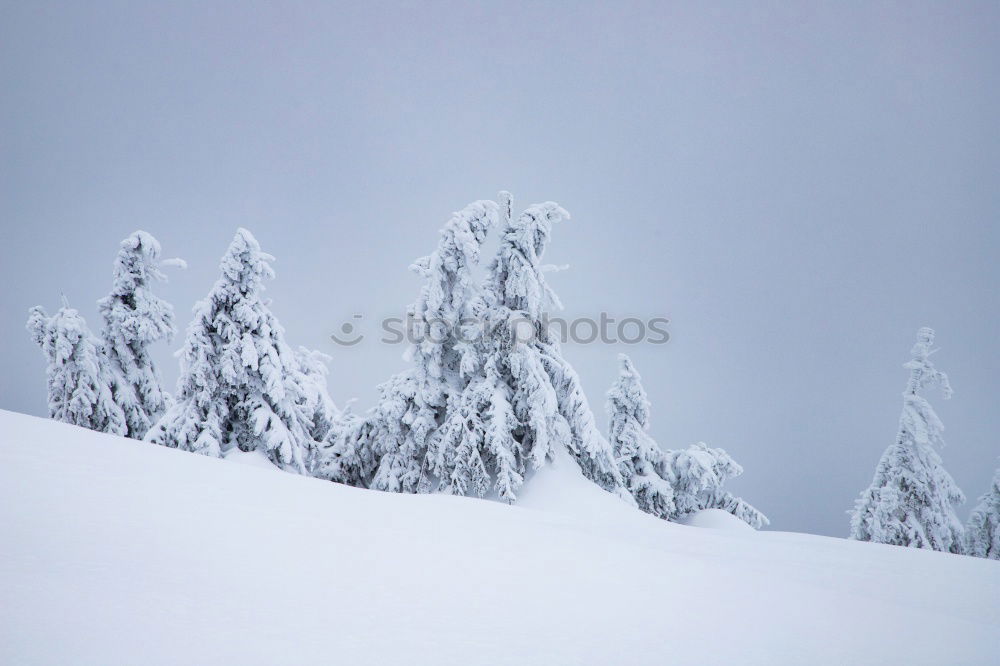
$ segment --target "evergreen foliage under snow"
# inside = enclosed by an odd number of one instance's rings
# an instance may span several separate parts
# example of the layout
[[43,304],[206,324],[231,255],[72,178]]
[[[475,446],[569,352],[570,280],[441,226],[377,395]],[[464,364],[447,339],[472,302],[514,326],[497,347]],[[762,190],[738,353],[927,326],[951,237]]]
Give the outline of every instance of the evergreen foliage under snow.
[[170,396],[162,387],[160,376],[149,351],[149,345],[162,340],[171,340],[176,331],[172,306],[151,292],[153,282],[167,280],[160,268],[160,244],[153,236],[143,231],[137,231],[122,241],[113,269],[113,285],[110,294],[97,303],[104,322],[102,334],[104,351],[116,375],[115,398],[125,415],[129,437],[141,439],[166,410],[170,403]]
[[339,482],[393,492],[428,492],[434,484],[428,450],[446,416],[446,411],[461,383],[460,371],[463,358],[459,337],[460,325],[476,288],[471,269],[478,264],[481,246],[498,218],[498,205],[491,201],[477,201],[454,213],[442,230],[438,248],[430,255],[417,260],[410,267],[426,280],[417,299],[408,310],[410,323],[421,339],[410,351],[412,366],[379,386],[379,402],[364,418],[347,412],[339,419],[327,440],[328,446],[318,470],[320,476]]
[[966,554],[991,559],[1000,559],[1000,469],[998,469],[993,478],[990,489],[982,496],[972,513],[966,528]]
[[55,420],[80,426],[102,432],[123,435],[127,433],[126,415],[115,401],[114,390],[117,379],[97,340],[90,331],[81,315],[65,303],[55,315],[49,317],[39,305],[29,311],[27,328],[33,339],[41,348],[47,363],[48,415]]
[[460,368],[463,390],[453,397],[440,439],[434,440],[432,468],[444,492],[484,496],[493,489],[502,500],[513,501],[527,474],[551,460],[560,446],[568,450],[586,476],[605,489],[628,499],[609,444],[599,431],[577,375],[562,354],[558,341],[545,326],[545,314],[561,305],[543,276],[548,267],[541,263],[554,223],[570,218],[568,212],[553,202],[533,205],[513,219],[510,195],[502,192],[500,206],[503,223],[501,243],[481,294],[470,306],[482,328],[472,344],[463,344]]
[[622,477],[640,509],[664,519],[677,520],[704,509],[724,509],[757,530],[768,524],[768,519],[749,503],[723,489],[725,481],[741,474],[743,470],[725,451],[699,443],[680,451],[663,451],[648,434],[650,406],[638,372],[628,357],[623,354],[619,357],[621,366],[618,378],[608,393],[607,409],[610,419],[609,436]]
[[911,351],[911,360],[904,365],[911,373],[903,395],[904,403],[896,441],[887,448],[878,464],[872,484],[861,495],[852,514],[850,535],[852,539],[958,553],[964,550],[963,526],[953,509],[966,499],[944,466],[936,449],[944,445],[942,423],[927,400],[921,395],[922,391],[939,387],[946,399],[951,397],[952,390],[946,374],[936,369],[930,359],[933,352],[934,330],[925,327],[918,330],[916,343]]
[[770,523],[765,515],[744,500],[723,489],[724,482],[743,473],[743,469],[724,449],[708,447],[703,441],[682,450],[666,452],[666,465],[673,483],[677,519],[704,509],[721,509],[727,511],[757,530]]
[[674,519],[677,515],[671,472],[666,465],[666,455],[648,434],[650,407],[640,376],[628,356],[620,354],[620,375],[608,393],[606,408],[610,418],[609,439],[613,447],[615,457],[626,486],[641,510],[665,519]]
[[[631,501],[616,467],[610,445],[599,432],[577,376],[544,325],[544,315],[559,302],[544,280],[542,259],[554,223],[569,217],[565,210],[551,202],[531,206],[515,219],[511,213],[511,195],[501,192],[500,203],[479,200],[454,215],[445,226],[436,252],[414,263],[414,269],[425,278],[425,285],[409,313],[420,338],[411,351],[414,366],[379,387],[379,404],[364,417],[344,414],[331,433],[320,474],[333,480],[396,492],[440,492],[481,496],[493,494],[506,501],[514,501],[526,475],[549,460],[558,446],[569,450],[588,478]],[[501,243],[484,285],[476,285],[471,270],[479,262],[480,250],[489,230],[501,223]]]
[[145,437],[155,443],[217,457],[234,448],[244,451],[260,450],[279,468],[305,474],[312,467],[316,444],[311,435],[325,426],[314,421],[318,414],[328,419],[327,406],[316,394],[319,379],[318,358],[294,353],[285,342],[283,329],[262,298],[265,280],[274,276],[270,263],[274,258],[260,250],[259,244],[250,232],[240,228],[221,262],[221,275],[206,298],[196,305],[194,319],[189,326],[181,353],[181,371],[175,403]]
[[[409,327],[417,338],[408,353],[412,366],[380,385],[377,405],[363,415],[337,409],[326,392],[326,355],[302,348],[293,352],[262,294],[266,280],[274,277],[270,261],[250,232],[240,228],[221,262],[221,275],[206,298],[197,304],[179,356],[181,370],[175,402],[163,389],[147,347],[174,334],[173,308],[150,291],[153,282],[162,278],[159,243],[149,234],[138,230],[123,241],[116,261],[112,292],[98,303],[105,323],[102,346],[87,330],[82,318],[67,306],[51,319],[39,308],[33,310],[27,326],[49,360],[50,410],[55,419],[220,458],[233,450],[262,452],[274,465],[289,471],[384,491],[489,496],[513,503],[527,478],[548,462],[569,454],[584,477],[641,510],[672,521],[706,508],[723,508],[758,529],[768,521],[758,510],[721,489],[725,480],[743,471],[724,451],[700,444],[683,451],[662,451],[647,433],[650,407],[634,365],[623,355],[621,377],[609,393],[610,440],[599,431],[579,378],[547,326],[547,314],[562,305],[546,280],[542,260],[555,223],[570,218],[564,208],[553,202],[532,205],[515,218],[510,193],[501,192],[499,202],[478,201],[453,214],[442,230],[437,250],[410,266],[425,280],[419,295],[408,311]],[[473,278],[485,239],[498,226],[501,242],[484,280]]]

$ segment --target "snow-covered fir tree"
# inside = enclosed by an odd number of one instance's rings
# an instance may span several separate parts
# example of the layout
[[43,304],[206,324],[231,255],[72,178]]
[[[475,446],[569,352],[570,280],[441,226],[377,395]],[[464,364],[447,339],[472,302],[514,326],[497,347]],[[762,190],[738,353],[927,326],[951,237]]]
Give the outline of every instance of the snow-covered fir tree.
[[275,465],[291,472],[308,473],[311,455],[316,444],[311,438],[318,403],[310,396],[318,374],[313,362],[292,351],[284,341],[284,331],[262,297],[265,280],[274,277],[270,264],[274,257],[262,252],[257,241],[249,231],[240,228],[221,262],[221,275],[206,298],[195,305],[195,316],[188,328],[180,354],[181,370],[175,403],[147,434],[147,441],[217,457],[234,448],[263,451]]
[[[503,192],[499,202],[477,201],[454,215],[445,226],[437,251],[413,265],[426,282],[409,315],[418,338],[411,351],[414,366],[379,387],[379,403],[364,417],[344,413],[329,435],[321,475],[336,481],[396,492],[441,492],[482,496],[494,492],[502,499],[512,502],[527,473],[545,463],[561,446],[571,453],[587,477],[631,501],[615,464],[611,446],[599,432],[577,376],[544,325],[545,314],[559,302],[545,282],[541,260],[554,223],[569,216],[557,203],[534,204],[514,220],[510,194]],[[477,286],[472,273],[489,230],[500,221],[502,230],[500,246],[484,286]]]
[[115,400],[113,390],[117,380],[108,360],[101,351],[99,341],[92,335],[83,318],[76,310],[69,307],[64,301],[64,306],[50,318],[39,305],[30,310],[27,328],[33,339],[41,348],[47,363],[48,408],[50,417],[59,421],[118,435],[127,434],[126,416]]
[[650,406],[638,372],[627,355],[619,354],[620,372],[616,381],[608,392],[606,408],[610,420],[608,437],[624,482],[641,510],[665,519],[676,518],[676,508],[670,472],[665,464],[666,460],[664,453],[648,434],[650,411]]
[[430,255],[415,261],[411,268],[425,279],[417,301],[408,308],[408,325],[417,341],[410,350],[411,367],[379,386],[379,399],[376,407],[363,417],[348,412],[338,418],[328,438],[318,475],[339,482],[393,492],[428,492],[433,486],[427,448],[445,420],[446,411],[454,393],[462,385],[459,373],[464,353],[459,335],[461,320],[469,315],[468,306],[477,289],[472,270],[479,262],[481,246],[498,218],[498,205],[492,201],[477,201],[454,213],[443,228],[437,249]]
[[979,502],[971,515],[966,528],[966,554],[991,559],[1000,559],[1000,469],[998,469],[993,478],[991,486],[987,492],[979,498]]
[[543,276],[548,268],[541,263],[554,223],[570,218],[568,213],[555,202],[532,205],[515,219],[512,215],[510,195],[502,192],[500,209],[503,220],[502,240],[481,294],[469,307],[481,329],[469,336],[476,341],[459,345],[461,390],[452,396],[440,437],[433,440],[430,455],[433,471],[443,492],[483,496],[493,488],[501,499],[513,502],[526,474],[550,461],[560,448],[570,452],[585,476],[604,488],[632,502],[615,463],[612,447],[599,431],[577,375],[561,353],[559,342],[546,327],[546,313],[561,305]]
[[311,469],[315,467],[319,444],[326,439],[334,422],[339,415],[339,411],[329,395],[327,383],[329,355],[300,346],[295,353],[296,371],[292,377],[297,402],[302,413],[308,421],[308,444],[309,452],[307,468]]
[[943,425],[931,406],[920,393],[939,386],[945,398],[951,398],[952,391],[946,374],[936,369],[930,359],[933,352],[934,331],[929,328],[920,328],[910,359],[904,366],[911,372],[903,395],[904,403],[896,441],[887,448],[878,464],[872,483],[861,495],[852,514],[850,535],[852,539],[958,553],[964,549],[963,526],[955,513],[955,506],[965,501],[964,495],[944,467],[936,449],[943,446]]
[[716,508],[727,511],[756,529],[766,526],[769,522],[765,515],[741,498],[733,495],[722,487],[725,481],[742,474],[743,469],[724,449],[708,447],[703,441],[683,450],[666,451],[664,464],[672,483],[676,508],[675,520],[700,510]]
[[665,519],[675,521],[699,510],[717,508],[726,510],[758,530],[768,524],[767,517],[741,498],[734,496],[723,488],[725,481],[741,474],[743,470],[723,449],[708,448],[703,442],[679,451],[663,451],[648,434],[650,406],[638,372],[628,357],[622,353],[619,377],[608,393],[607,409],[610,419],[609,436],[618,466],[627,487],[641,510]]
[[377,462],[374,440],[371,436],[378,412],[375,407],[366,415],[355,414],[349,405],[335,417],[319,451],[319,456],[312,475],[325,479],[354,486],[369,487]]
[[[162,416],[170,402],[169,394],[162,388],[160,376],[149,350],[150,345],[161,340],[170,340],[176,332],[172,306],[154,294],[152,288],[153,282],[167,280],[160,268],[160,243],[145,231],[136,231],[122,241],[114,266],[112,290],[108,296],[97,302],[104,322],[102,334],[104,351],[118,379],[114,390],[115,398],[125,414],[128,429],[126,435],[140,440],[152,424]],[[170,260],[176,265],[184,265],[180,260]]]

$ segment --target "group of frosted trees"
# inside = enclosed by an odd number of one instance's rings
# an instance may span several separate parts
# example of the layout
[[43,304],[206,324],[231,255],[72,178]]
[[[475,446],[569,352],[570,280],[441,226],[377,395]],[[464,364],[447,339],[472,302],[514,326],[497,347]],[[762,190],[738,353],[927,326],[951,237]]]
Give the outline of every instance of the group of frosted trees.
[[[176,334],[172,307],[152,293],[165,265],[184,265],[180,260],[161,261],[157,239],[140,230],[122,241],[113,269],[111,293],[97,302],[103,326],[99,337],[91,333],[81,315],[66,303],[51,317],[40,306],[30,310],[27,328],[46,356],[49,414],[59,421],[215,457],[255,451],[283,470],[356,486],[392,492],[469,495],[513,502],[536,470],[558,458],[569,457],[586,478],[641,510],[670,521],[704,509],[723,509],[757,529],[768,523],[761,512],[722,486],[743,470],[725,451],[699,443],[682,450],[662,450],[649,434],[650,405],[633,362],[621,355],[619,376],[607,394],[608,433],[600,432],[578,377],[544,323],[548,312],[561,305],[546,280],[542,259],[556,223],[570,216],[554,202],[533,205],[515,217],[509,193],[501,193],[498,201],[476,201],[452,216],[443,228],[436,251],[412,264],[424,283],[408,314],[418,339],[410,351],[411,366],[379,386],[379,402],[364,415],[336,409],[327,392],[325,355],[302,348],[293,350],[263,295],[265,281],[274,277],[271,262],[250,232],[240,228],[222,259],[219,278],[195,310],[179,354],[181,370],[175,397],[165,392],[149,347]],[[932,365],[934,331],[923,327],[913,348],[898,435],[879,461],[871,486],[862,493],[851,516],[851,538],[1000,559],[1000,471],[964,526],[954,511],[965,497],[941,464],[942,424],[922,393],[937,387],[950,398],[949,378]],[[496,228],[500,244],[483,280],[473,277],[485,241]]]
[[[599,430],[578,376],[544,323],[548,312],[561,305],[545,278],[543,256],[555,223],[570,217],[554,202],[532,205],[515,217],[509,193],[501,193],[498,201],[476,201],[452,216],[442,230],[437,249],[411,266],[425,281],[408,314],[419,338],[410,351],[411,366],[379,386],[379,402],[364,415],[336,409],[327,392],[325,356],[305,349],[292,350],[262,294],[265,281],[273,277],[271,260],[248,231],[240,229],[222,259],[219,279],[195,309],[179,354],[181,371],[175,396],[164,392],[149,347],[175,333],[172,308],[152,293],[152,284],[162,278],[159,243],[143,231],[124,240],[114,269],[112,293],[98,303],[105,326],[100,339],[90,333],[81,315],[66,304],[51,318],[40,308],[32,308],[27,326],[47,359],[50,416],[61,421],[215,457],[226,457],[237,451],[259,453],[283,470],[356,486],[394,492],[470,495],[512,502],[537,469],[566,454],[589,480],[628,503],[663,519],[676,520],[701,509],[722,508],[758,529],[768,521],[758,510],[723,489],[724,482],[743,471],[724,451],[699,444],[680,451],[662,451],[648,435],[650,407],[634,366],[623,356],[621,374],[608,394],[609,436]],[[484,241],[496,229],[501,241],[484,280],[474,278]]]
[[27,328],[46,356],[49,412],[52,418],[88,428],[218,457],[231,450],[260,451],[279,468],[309,474],[337,412],[326,390],[326,367],[321,354],[303,349],[292,351],[284,341],[284,332],[262,298],[263,280],[273,276],[268,256],[249,232],[241,228],[221,261],[221,275],[206,298],[198,303],[180,354],[181,374],[175,398],[164,390],[149,347],[176,334],[172,307],[152,292],[153,283],[165,279],[159,267],[166,264],[184,264],[179,260],[159,261],[160,244],[147,232],[137,231],[123,241],[113,269],[112,292],[97,303],[105,326],[99,339],[92,334],[80,314],[66,304],[50,318],[40,306],[30,310]]
[[[412,350],[412,366],[380,386],[380,402],[365,415],[343,414],[331,431],[328,448],[314,474],[337,482],[395,492],[430,492],[493,497],[512,503],[531,473],[566,452],[586,478],[638,508],[666,519],[676,519],[705,508],[723,508],[758,528],[767,522],[762,514],[721,488],[725,480],[743,471],[724,451],[700,445],[678,452],[661,452],[646,434],[649,409],[637,375],[629,364],[629,377],[615,384],[609,404],[611,437],[601,434],[577,374],[563,355],[558,341],[544,325],[546,313],[561,305],[544,277],[550,267],[541,263],[555,223],[569,218],[567,211],[552,202],[533,205],[514,217],[509,193],[501,193],[498,201],[476,201],[453,215],[444,227],[437,250],[414,263],[413,269],[424,278],[423,288],[408,314],[420,339]],[[499,227],[500,245],[483,281],[473,278],[484,241],[493,227]],[[644,481],[635,474],[638,465],[647,476]],[[658,489],[653,500],[645,483]]]
[[937,449],[944,445],[943,434],[944,426],[921,392],[938,387],[946,399],[951,397],[952,391],[947,375],[935,368],[930,358],[933,353],[934,331],[929,328],[920,328],[909,361],[903,366],[911,372],[903,396],[903,408],[896,440],[887,448],[879,462],[871,485],[862,492],[851,515],[851,539],[966,554],[1000,560],[1000,469],[995,476],[990,490],[982,497],[964,527],[954,508],[965,501],[965,497],[943,465]]
[[170,396],[162,389],[160,377],[149,353],[150,345],[161,340],[169,340],[175,333],[172,307],[152,293],[152,283],[165,279],[160,265],[184,265],[181,260],[160,261],[160,244],[150,235],[139,230],[122,241],[114,266],[111,293],[97,303],[104,325],[100,339],[91,333],[82,316],[63,299],[63,306],[51,317],[40,306],[30,309],[27,329],[46,357],[49,411],[51,418],[96,430],[141,439],[170,405]]

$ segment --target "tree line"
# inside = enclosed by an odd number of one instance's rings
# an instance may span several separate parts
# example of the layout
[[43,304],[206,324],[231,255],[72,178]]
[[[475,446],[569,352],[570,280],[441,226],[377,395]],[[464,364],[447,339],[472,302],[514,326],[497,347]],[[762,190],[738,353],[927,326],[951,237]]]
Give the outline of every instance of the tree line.
[[[757,529],[769,523],[762,512],[724,489],[725,482],[744,471],[724,450],[699,443],[681,450],[664,450],[648,435],[651,407],[631,359],[621,354],[619,375],[606,396],[607,432],[600,430],[579,378],[546,325],[548,313],[562,306],[544,275],[551,267],[541,263],[555,224],[570,216],[555,202],[535,204],[514,216],[510,193],[502,192],[496,201],[476,201],[450,216],[432,253],[410,266],[424,281],[407,314],[428,333],[411,346],[409,367],[378,386],[378,402],[364,414],[338,409],[328,395],[326,355],[290,344],[263,294],[273,261],[248,230],[240,228],[220,261],[220,276],[196,307],[179,352],[180,376],[173,396],[165,390],[149,349],[176,334],[173,307],[153,293],[154,284],[165,279],[161,267],[184,262],[160,260],[161,247],[152,235],[139,230],[122,241],[113,268],[111,293],[98,302],[103,328],[98,338],[67,302],[51,317],[40,306],[30,309],[27,328],[46,358],[49,414],[53,420],[219,458],[236,451],[259,451],[279,469],[345,484],[390,492],[469,495],[513,502],[535,471],[566,452],[587,479],[642,511],[673,522],[705,508],[724,509]],[[957,519],[953,507],[964,499],[938,455],[943,427],[920,391],[940,385],[949,394],[948,378],[929,362],[934,331],[921,329],[912,357],[899,436],[882,457],[873,482],[852,511],[851,538],[1000,558],[1000,472],[966,526]],[[486,238],[495,229],[501,241],[483,280],[473,276]]]

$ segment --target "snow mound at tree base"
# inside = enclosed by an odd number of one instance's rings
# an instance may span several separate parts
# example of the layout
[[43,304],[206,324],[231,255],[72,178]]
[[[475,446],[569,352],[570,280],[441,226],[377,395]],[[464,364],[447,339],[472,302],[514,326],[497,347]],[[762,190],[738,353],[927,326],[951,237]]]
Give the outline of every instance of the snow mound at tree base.
[[797,534],[694,529],[638,514],[634,520],[606,504],[603,518],[547,508],[524,487],[525,508],[457,497],[395,495],[357,489],[163,448],[8,412],[0,413],[0,663],[23,664],[276,664],[665,664],[1000,664],[1000,566],[993,561]]
[[679,520],[681,524],[694,527],[733,531],[741,532],[748,531],[754,531],[752,527],[727,511],[720,509],[706,509],[688,515]]
[[650,524],[657,525],[661,520],[637,510],[618,497],[604,490],[584,477],[580,467],[564,449],[558,449],[555,459],[529,475],[519,494],[515,506],[567,517],[591,524],[601,524],[619,528],[623,525],[638,525],[645,527]]

